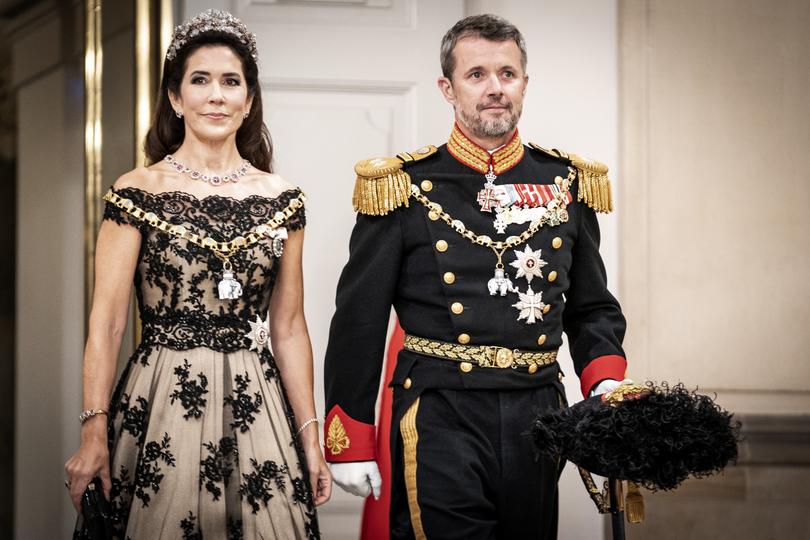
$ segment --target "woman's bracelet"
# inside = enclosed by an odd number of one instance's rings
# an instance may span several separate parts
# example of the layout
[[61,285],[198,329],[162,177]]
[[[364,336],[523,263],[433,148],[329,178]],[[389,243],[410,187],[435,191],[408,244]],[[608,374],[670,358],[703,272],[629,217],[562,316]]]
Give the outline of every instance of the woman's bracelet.
[[80,424],[84,424],[88,420],[93,417],[99,415],[108,415],[108,411],[101,409],[88,409],[84,411],[79,415]]
[[317,417],[312,417],[307,420],[300,426],[295,435],[296,439],[300,435],[307,426],[313,423],[317,423],[318,421]]

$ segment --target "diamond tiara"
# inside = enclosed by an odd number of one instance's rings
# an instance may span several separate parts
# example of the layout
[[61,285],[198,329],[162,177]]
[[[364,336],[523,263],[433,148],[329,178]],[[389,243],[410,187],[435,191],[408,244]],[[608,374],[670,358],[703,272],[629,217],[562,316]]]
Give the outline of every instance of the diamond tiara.
[[209,9],[188,20],[175,28],[172,40],[165,58],[170,61],[177,57],[178,52],[194,37],[209,32],[219,32],[231,34],[247,47],[254,61],[258,61],[255,34],[248,32],[247,28],[243,22],[227,12],[213,9]]

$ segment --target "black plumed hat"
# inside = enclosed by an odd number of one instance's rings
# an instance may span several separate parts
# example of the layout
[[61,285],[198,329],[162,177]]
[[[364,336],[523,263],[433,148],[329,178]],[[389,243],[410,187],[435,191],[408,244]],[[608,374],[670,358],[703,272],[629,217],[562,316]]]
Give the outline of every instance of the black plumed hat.
[[646,385],[626,384],[601,396],[595,396],[566,409],[542,414],[535,419],[532,430],[533,439],[539,452],[549,455],[558,455],[595,474],[616,479],[629,480],[652,490],[668,490],[676,487],[689,476],[704,477],[723,469],[730,461],[736,460],[739,424],[732,420],[732,415],[717,405],[711,397],[687,390],[682,384],[672,386],[647,383]]

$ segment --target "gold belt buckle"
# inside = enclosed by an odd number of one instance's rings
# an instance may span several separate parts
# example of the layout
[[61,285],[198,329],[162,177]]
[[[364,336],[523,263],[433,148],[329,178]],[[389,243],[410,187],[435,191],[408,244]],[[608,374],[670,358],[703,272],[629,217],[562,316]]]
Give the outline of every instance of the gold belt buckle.
[[500,347],[496,347],[488,347],[488,351],[491,361],[500,368],[508,368],[512,366],[514,362],[514,354],[512,350]]

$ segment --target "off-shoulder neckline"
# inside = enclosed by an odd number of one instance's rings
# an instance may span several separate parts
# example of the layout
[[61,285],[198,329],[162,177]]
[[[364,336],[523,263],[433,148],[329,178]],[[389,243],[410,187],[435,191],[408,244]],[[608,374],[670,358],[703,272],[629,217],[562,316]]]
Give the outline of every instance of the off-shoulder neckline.
[[141,193],[146,196],[154,198],[159,198],[169,195],[178,195],[185,196],[200,202],[206,201],[210,199],[222,199],[232,201],[236,203],[244,203],[250,201],[258,200],[272,202],[280,199],[285,195],[289,193],[301,192],[300,188],[296,187],[286,189],[282,191],[277,195],[272,197],[258,194],[252,194],[243,198],[239,198],[223,195],[213,194],[202,197],[183,191],[177,190],[157,192],[151,192],[140,188],[128,186],[121,188],[110,187],[112,191],[120,196],[123,191],[129,190]]

